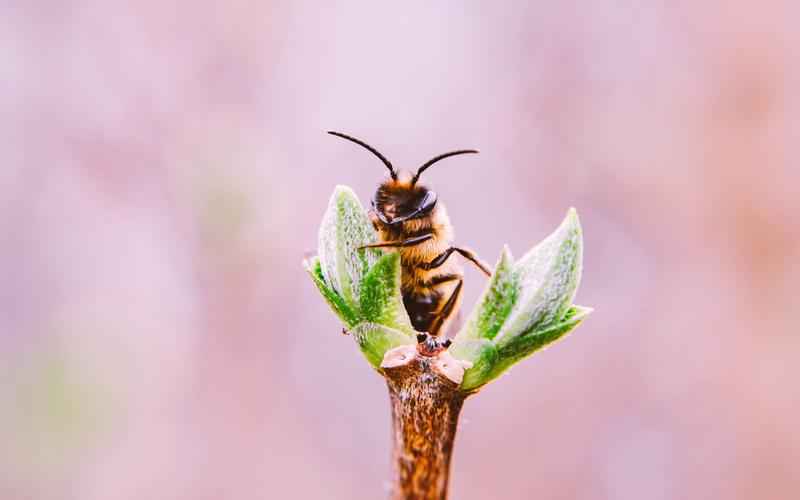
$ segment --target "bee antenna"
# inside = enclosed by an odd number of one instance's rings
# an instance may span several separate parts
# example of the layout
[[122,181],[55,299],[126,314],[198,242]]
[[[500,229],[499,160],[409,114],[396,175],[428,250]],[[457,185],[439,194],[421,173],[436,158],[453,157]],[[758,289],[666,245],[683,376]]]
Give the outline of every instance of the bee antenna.
[[392,179],[397,180],[397,174],[389,160],[373,147],[358,139],[339,132],[333,131],[327,131],[327,133],[332,135],[337,136],[355,143],[363,147],[372,153],[380,159],[390,171],[390,175]]
[[470,149],[471,150],[459,150],[453,151],[439,155],[435,157],[428,161],[419,168],[413,178],[411,182],[412,186],[417,182],[421,174],[427,169],[435,163],[443,159],[453,156],[457,155],[475,153],[479,153],[479,151]]

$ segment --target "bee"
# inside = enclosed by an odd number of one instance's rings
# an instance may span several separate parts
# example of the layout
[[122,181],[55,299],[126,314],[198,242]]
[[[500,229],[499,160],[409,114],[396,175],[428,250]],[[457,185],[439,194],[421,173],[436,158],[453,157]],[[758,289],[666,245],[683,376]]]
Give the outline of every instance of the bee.
[[391,162],[373,147],[358,139],[339,132],[329,131],[328,133],[358,144],[377,156],[389,170],[389,178],[379,185],[371,201],[372,208],[368,215],[379,237],[379,241],[361,248],[381,248],[399,252],[401,256],[401,290],[404,304],[415,330],[437,336],[446,330],[459,307],[463,282],[463,269],[458,261],[450,258],[456,252],[474,264],[488,276],[492,276],[489,267],[474,253],[466,248],[453,245],[454,231],[444,205],[433,190],[419,183],[420,175],[435,163],[452,156],[479,153],[471,149],[453,151],[439,155],[427,161],[414,172],[396,171]]

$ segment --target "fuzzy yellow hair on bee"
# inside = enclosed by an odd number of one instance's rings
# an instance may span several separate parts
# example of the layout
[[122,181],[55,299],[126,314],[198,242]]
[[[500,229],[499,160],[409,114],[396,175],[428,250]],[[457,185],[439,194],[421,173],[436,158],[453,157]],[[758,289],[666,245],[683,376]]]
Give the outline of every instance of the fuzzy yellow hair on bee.
[[368,247],[400,252],[401,258],[401,288],[404,304],[414,328],[418,331],[437,336],[445,332],[459,308],[463,283],[463,270],[458,261],[449,257],[454,253],[458,253],[474,264],[487,275],[491,275],[490,268],[470,250],[452,245],[454,233],[444,205],[438,198],[436,192],[418,182],[421,174],[438,161],[452,156],[479,152],[471,149],[451,151],[435,157],[425,163],[413,174],[407,171],[397,171],[388,159],[374,148],[361,140],[339,132],[329,131],[328,133],[360,145],[378,157],[389,170],[389,178],[379,185],[374,195],[369,216],[380,240]]

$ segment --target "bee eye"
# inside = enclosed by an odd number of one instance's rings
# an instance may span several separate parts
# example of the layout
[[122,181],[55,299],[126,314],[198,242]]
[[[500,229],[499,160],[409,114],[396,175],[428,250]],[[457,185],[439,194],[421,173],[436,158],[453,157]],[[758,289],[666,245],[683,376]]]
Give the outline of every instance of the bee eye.
[[425,195],[423,199],[419,203],[419,210],[423,213],[427,213],[431,211],[434,207],[436,203],[437,199],[437,194],[433,191],[428,191]]

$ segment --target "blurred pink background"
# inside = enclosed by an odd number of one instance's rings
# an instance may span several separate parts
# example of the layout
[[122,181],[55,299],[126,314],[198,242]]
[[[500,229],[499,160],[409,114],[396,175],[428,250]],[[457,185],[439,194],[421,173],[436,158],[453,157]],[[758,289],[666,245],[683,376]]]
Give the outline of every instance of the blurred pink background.
[[[10,1],[0,6],[0,133],[3,153],[0,192],[0,499],[372,499],[384,497],[389,465],[389,406],[383,382],[364,361],[300,268],[303,252],[315,249],[318,224],[335,183],[351,185],[366,203],[386,170],[365,151],[323,133],[329,127],[362,137],[406,169],[448,149],[476,147],[482,155],[449,160],[425,174],[448,207],[459,241],[493,262],[505,242],[517,257],[555,228],[569,206],[577,206],[585,230],[585,275],[576,302],[597,310],[574,335],[522,364],[467,402],[456,444],[451,485],[453,499],[790,499],[800,492],[798,284],[800,280],[800,37],[797,1],[414,2],[391,6],[367,2],[212,2]],[[465,305],[471,307],[486,279],[469,269]]]

